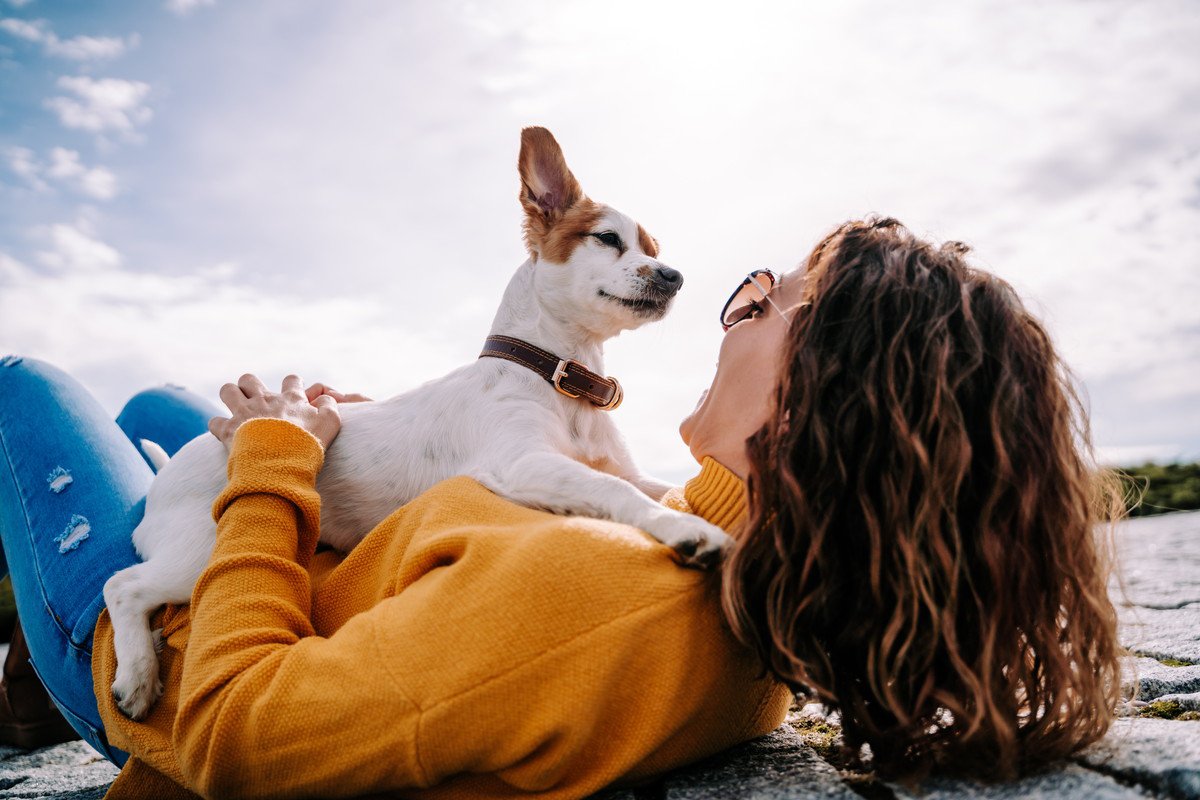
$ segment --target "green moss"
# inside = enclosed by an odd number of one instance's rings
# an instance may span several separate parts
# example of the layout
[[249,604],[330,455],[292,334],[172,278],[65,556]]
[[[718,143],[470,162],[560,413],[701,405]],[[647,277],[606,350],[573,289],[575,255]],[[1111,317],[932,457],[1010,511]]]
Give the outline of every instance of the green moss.
[[1152,717],[1166,719],[1176,719],[1186,712],[1182,705],[1175,701],[1165,701],[1160,700],[1151,702],[1146,706],[1140,709],[1139,715],[1145,717]]
[[1180,667],[1193,666],[1194,662],[1167,657],[1161,658],[1148,653],[1132,650],[1130,654],[1137,657],[1144,658],[1151,658],[1157,661],[1164,666],[1175,667]]
[[823,759],[830,760],[837,756],[839,748],[838,741],[841,735],[840,727],[817,717],[803,716],[796,716],[790,722],[804,742],[815,750]]
[[1172,658],[1158,659],[1163,665],[1171,667],[1180,667],[1191,666],[1190,662]]
[[1190,710],[1191,711],[1186,711],[1180,714],[1176,719],[1182,721],[1200,721],[1200,711]]

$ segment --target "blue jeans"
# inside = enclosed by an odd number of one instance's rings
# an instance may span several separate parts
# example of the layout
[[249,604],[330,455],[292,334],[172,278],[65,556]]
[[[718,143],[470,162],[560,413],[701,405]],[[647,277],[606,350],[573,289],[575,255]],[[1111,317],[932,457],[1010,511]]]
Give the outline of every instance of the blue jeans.
[[190,439],[206,431],[208,419],[219,412],[212,404],[177,387],[152,389],[133,396],[114,423],[79,382],[47,363],[10,355],[0,360],[0,575],[11,574],[18,613],[36,671],[56,705],[81,737],[116,764],[123,764],[128,754],[107,744],[98,710],[91,673],[92,641],[97,618],[104,605],[102,586],[111,575],[139,560],[130,538],[140,520],[153,471],[135,443],[142,438],[156,442],[171,455]]

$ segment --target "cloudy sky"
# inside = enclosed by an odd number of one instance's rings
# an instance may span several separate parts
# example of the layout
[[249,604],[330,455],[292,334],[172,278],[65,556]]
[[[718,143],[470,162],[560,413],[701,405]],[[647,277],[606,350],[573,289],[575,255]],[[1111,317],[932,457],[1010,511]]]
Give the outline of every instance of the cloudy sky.
[[48,359],[78,376],[113,414],[137,388],[173,381],[214,398],[220,384],[248,370],[276,381],[289,371],[380,398],[404,390],[475,357],[507,278],[523,259],[515,164],[520,127],[540,123],[553,129],[586,192],[636,217],[662,242],[662,260],[684,272],[686,284],[672,317],[612,342],[606,365],[626,386],[629,400],[616,415],[643,466],[664,477],[683,480],[692,468],[675,428],[709,380],[719,341],[717,309],[740,276],[753,267],[791,268],[836,222],[873,212],[894,214],[919,233],[973,244],[977,262],[1011,280],[1044,318],[1087,390],[1097,442],[1112,461],[1200,457],[1200,16],[1195,2],[775,2],[418,2],[0,0],[0,350]]

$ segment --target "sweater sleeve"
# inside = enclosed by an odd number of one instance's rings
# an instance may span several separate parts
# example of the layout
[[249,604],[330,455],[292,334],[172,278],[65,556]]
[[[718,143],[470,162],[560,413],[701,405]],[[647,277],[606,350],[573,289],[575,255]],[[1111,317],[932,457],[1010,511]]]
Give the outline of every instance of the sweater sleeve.
[[[311,589],[306,569],[319,535],[320,501],[314,484],[324,456],[318,440],[299,427],[283,420],[263,419],[246,422],[236,433],[229,460],[229,484],[213,505],[218,536],[211,560],[192,593],[192,632],[184,660],[179,713],[172,733],[182,772],[189,784],[203,795],[225,797],[352,796],[381,785],[412,785],[419,782],[414,743],[418,712],[401,691],[379,693],[379,680],[356,680],[365,671],[385,669],[376,650],[373,613],[360,614],[327,639],[315,635],[310,618]],[[356,743],[351,760],[336,743],[350,734]]]

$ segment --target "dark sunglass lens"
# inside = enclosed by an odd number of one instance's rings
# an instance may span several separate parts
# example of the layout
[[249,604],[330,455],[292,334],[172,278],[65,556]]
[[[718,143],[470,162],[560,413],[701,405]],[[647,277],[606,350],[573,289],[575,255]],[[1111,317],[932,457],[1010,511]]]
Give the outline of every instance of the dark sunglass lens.
[[[763,275],[757,275],[752,278],[748,278],[736,292],[727,304],[723,313],[722,321],[725,326],[732,325],[749,315],[752,304],[762,301],[770,285],[767,278]],[[762,287],[767,284],[767,290]]]
[[730,299],[723,310],[721,319],[723,326],[727,328],[748,317],[752,310],[753,304],[762,302],[775,286],[776,278],[774,274],[768,270],[759,270],[747,277],[739,288]]

